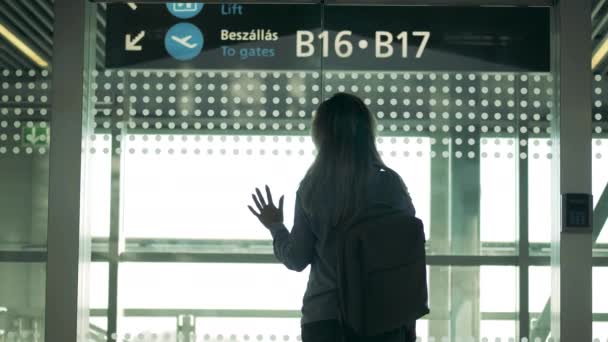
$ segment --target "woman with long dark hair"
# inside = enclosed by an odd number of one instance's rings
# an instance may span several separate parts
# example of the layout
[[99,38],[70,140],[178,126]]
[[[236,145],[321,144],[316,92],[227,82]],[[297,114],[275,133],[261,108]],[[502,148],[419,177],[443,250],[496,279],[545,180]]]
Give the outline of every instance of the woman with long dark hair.
[[375,117],[357,96],[339,92],[320,105],[312,122],[312,138],[318,152],[315,159],[302,180],[296,193],[294,217],[294,225],[290,233],[283,223],[283,195],[279,201],[279,208],[274,207],[270,190],[266,185],[268,204],[258,188],[252,196],[259,213],[249,206],[250,211],[270,230],[273,238],[274,254],[288,269],[300,272],[310,264],[311,268],[302,308],[302,341],[307,342],[337,342],[344,333],[347,341],[390,341],[409,342],[415,340],[415,322],[396,330],[371,338],[359,338],[349,329],[341,332],[338,317],[339,310],[336,283],[336,228],[362,213],[369,207],[378,202],[406,210],[410,215],[415,216],[415,210],[406,186],[398,174],[383,163],[375,145],[376,135],[376,124]]

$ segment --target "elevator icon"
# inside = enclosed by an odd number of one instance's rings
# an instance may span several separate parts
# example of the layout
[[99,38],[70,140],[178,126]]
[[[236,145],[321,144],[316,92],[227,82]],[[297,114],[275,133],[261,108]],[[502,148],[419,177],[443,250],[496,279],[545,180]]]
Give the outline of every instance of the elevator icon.
[[176,17],[183,19],[188,19],[193,17],[199,14],[204,7],[204,3],[183,3],[169,3],[166,5],[170,13]]
[[198,4],[194,3],[174,3],[172,4],[173,8],[173,12],[184,12],[189,13],[196,12],[198,9]]

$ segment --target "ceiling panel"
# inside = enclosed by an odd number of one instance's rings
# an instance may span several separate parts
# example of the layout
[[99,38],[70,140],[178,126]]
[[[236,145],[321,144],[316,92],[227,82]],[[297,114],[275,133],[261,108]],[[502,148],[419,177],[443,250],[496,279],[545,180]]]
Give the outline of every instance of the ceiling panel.
[[[51,61],[53,46],[53,37],[54,19],[53,12],[54,0],[0,0],[0,24],[8,30],[43,59],[51,65]],[[4,37],[0,34],[0,69],[40,69],[40,67]],[[97,23],[97,44],[96,55],[99,66],[103,65],[105,39],[104,35],[105,27],[105,5],[101,4],[98,8]]]

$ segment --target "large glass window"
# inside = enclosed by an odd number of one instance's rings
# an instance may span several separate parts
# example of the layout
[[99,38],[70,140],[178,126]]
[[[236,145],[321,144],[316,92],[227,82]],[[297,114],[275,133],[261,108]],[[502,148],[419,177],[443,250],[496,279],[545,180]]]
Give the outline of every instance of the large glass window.
[[[594,230],[593,237],[594,241],[593,248],[594,264],[606,265],[600,262],[608,256],[608,225],[607,221],[608,215],[608,179],[606,170],[608,170],[608,117],[606,103],[606,93],[608,89],[608,83],[605,76],[596,74],[593,81],[592,134],[592,187],[594,203]],[[593,331],[594,337],[603,338],[608,336],[608,323],[606,319],[608,308],[603,304],[607,303],[600,285],[605,283],[606,267],[595,266],[593,273],[593,308],[594,316]]]
[[[291,230],[296,188],[316,154],[310,136],[310,124],[318,103],[337,92],[348,92],[360,96],[377,118],[377,145],[384,162],[399,173],[409,189],[419,218],[426,224],[431,314],[418,322],[417,333],[425,341],[470,337],[508,340],[531,335],[549,298],[549,280],[544,272],[549,265],[550,127],[554,105],[553,76],[547,71],[479,70],[379,70],[347,68],[320,59],[309,68],[282,69],[268,64],[265,68],[200,68],[186,63],[177,67],[156,67],[169,59],[164,52],[146,60],[126,64],[99,53],[93,74],[94,108],[88,114],[95,133],[86,140],[91,165],[85,178],[88,194],[86,222],[91,226],[94,244],[91,313],[92,333],[99,335],[137,336],[141,334],[194,334],[208,338],[271,341],[298,337],[301,302],[309,272],[291,273],[274,259],[270,235],[248,211],[252,189],[268,184],[277,198],[285,194],[285,225]],[[127,4],[97,5],[99,51],[109,53],[106,23],[129,18]],[[141,5],[139,10],[168,15],[166,5]],[[320,18],[313,28],[322,28],[321,6],[314,6]],[[282,5],[309,12],[311,5]],[[522,275],[530,278],[529,284],[521,284]],[[245,5],[263,12],[262,5]],[[129,32],[131,41],[139,35]]]
[[51,2],[11,2],[0,3],[0,341],[13,341],[17,339],[39,340],[44,337],[47,223],[50,135],[51,117],[49,100],[51,85],[51,58],[53,43],[53,8]]

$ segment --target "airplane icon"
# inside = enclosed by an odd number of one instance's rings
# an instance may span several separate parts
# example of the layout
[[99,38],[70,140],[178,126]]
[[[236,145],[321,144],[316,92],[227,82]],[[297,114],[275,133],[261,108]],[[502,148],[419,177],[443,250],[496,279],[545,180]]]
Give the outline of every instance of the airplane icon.
[[201,31],[195,26],[189,23],[180,23],[175,25],[169,30],[165,36],[165,47],[168,53],[175,59],[184,61],[186,60],[190,60],[198,56],[201,52],[204,45],[204,37]]
[[190,43],[188,42],[192,39],[192,35],[189,35],[185,37],[181,38],[177,36],[173,35],[172,34],[171,39],[174,41],[190,49],[193,49],[197,47],[199,45],[195,43]]

